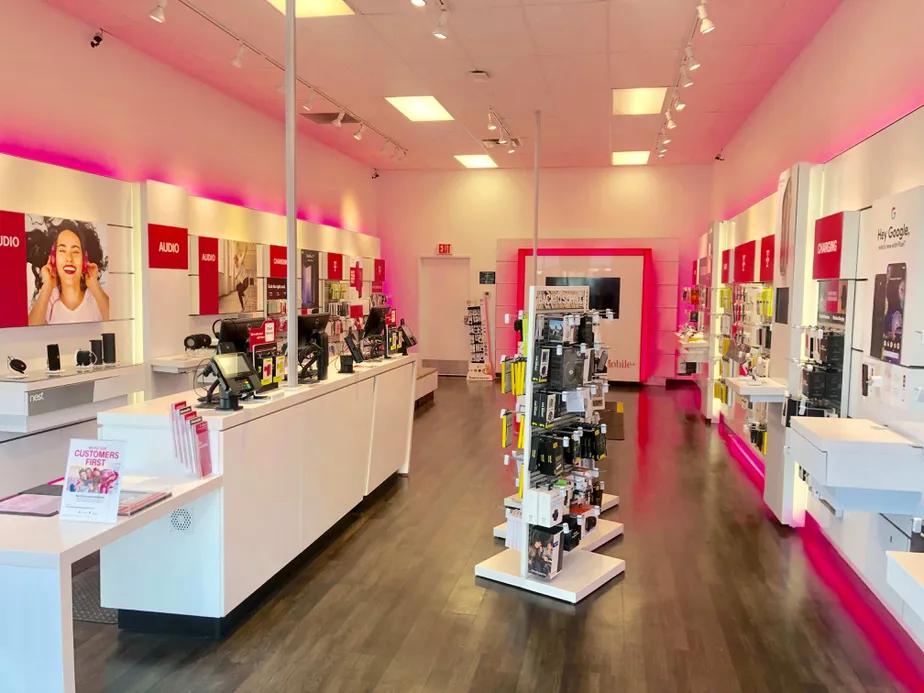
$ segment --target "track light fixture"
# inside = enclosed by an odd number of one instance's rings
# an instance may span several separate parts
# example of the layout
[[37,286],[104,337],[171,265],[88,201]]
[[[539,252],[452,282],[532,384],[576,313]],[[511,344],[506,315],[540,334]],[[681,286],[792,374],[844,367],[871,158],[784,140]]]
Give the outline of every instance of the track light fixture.
[[493,131],[497,130],[497,126],[496,117],[493,112],[489,110],[488,117],[488,124],[487,128],[489,131]]
[[697,14],[700,25],[700,34],[707,34],[711,32],[715,29],[715,24],[708,18],[705,0],[702,1],[697,8]]
[[686,70],[685,66],[681,66],[680,75],[680,84],[685,88],[692,86],[694,82]]
[[243,56],[245,51],[245,47],[243,43],[239,41],[237,51],[234,57],[231,59],[230,64],[234,67],[240,69],[243,65]]
[[397,155],[396,160],[397,162],[401,162],[403,161],[406,154],[406,150],[398,150],[396,147]]
[[509,143],[508,154],[512,154],[516,152],[516,150],[520,145],[520,141],[516,138],[511,138]]
[[657,158],[662,159],[665,157],[666,151],[662,152],[659,152],[657,156]]
[[437,27],[434,29],[433,34],[437,39],[446,39],[448,35],[446,27],[448,22],[449,12],[445,8],[440,11],[440,15]]
[[312,90],[307,100],[303,106],[304,111],[312,111],[313,103],[317,97],[317,93]]
[[498,139],[498,144],[503,145],[507,144],[509,140],[508,135],[505,129],[501,126],[500,133]]
[[426,6],[426,0],[411,0],[411,3],[413,6],[421,8]]
[[669,130],[675,129],[677,127],[675,122],[672,117],[670,109],[667,110],[666,117],[666,128]]
[[679,97],[675,96],[672,103],[672,110],[677,111],[681,111],[686,108],[686,104]]
[[693,71],[700,68],[701,65],[699,61],[697,61],[693,53],[690,45],[687,45],[685,49],[685,60],[688,71]]
[[387,156],[388,154],[388,150],[390,142],[386,141],[383,145],[380,150],[380,154],[383,156]]
[[353,136],[357,141],[361,141],[362,139],[365,128],[365,123],[361,123],[359,127]]
[[157,0],[157,5],[149,14],[150,19],[159,23],[163,23],[166,21],[165,12],[165,7],[167,3],[167,0]]
[[669,144],[672,140],[669,135],[665,135],[660,142],[664,145]]
[[340,110],[338,116],[332,121],[332,125],[337,128],[341,128],[343,120],[345,118],[346,114],[344,110]]

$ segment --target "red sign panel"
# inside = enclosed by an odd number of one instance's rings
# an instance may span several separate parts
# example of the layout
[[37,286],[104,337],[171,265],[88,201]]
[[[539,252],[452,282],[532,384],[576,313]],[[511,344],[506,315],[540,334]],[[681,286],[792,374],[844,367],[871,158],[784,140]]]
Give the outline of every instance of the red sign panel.
[[329,280],[340,281],[344,279],[344,260],[342,254],[334,253],[327,253],[327,277]]
[[692,262],[692,284],[695,285],[698,283],[698,267],[699,263],[697,259]]
[[287,277],[287,250],[284,246],[269,245],[269,269],[268,276],[275,278],[283,278]]
[[374,281],[372,284],[372,293],[384,293],[384,287],[383,282],[378,281]]
[[360,305],[350,305],[350,317],[354,319],[361,319],[363,316],[363,307],[360,303]]
[[374,259],[374,272],[373,281],[378,282],[383,282],[385,279],[385,259]]
[[840,278],[844,216],[843,212],[818,219],[815,224],[815,236],[813,264],[813,279],[818,280]]
[[773,282],[774,276],[774,264],[775,236],[772,234],[761,239],[759,261],[759,282]]
[[219,286],[218,239],[212,238],[200,237],[198,243],[199,295],[199,314],[206,315],[219,314]]
[[361,265],[357,262],[356,266],[350,268],[350,287],[357,289],[359,297],[362,298],[363,278],[363,271]]
[[452,254],[452,249],[451,244],[438,244],[438,255],[445,255]]
[[742,244],[735,248],[734,259],[734,281],[739,282],[751,282],[755,281],[755,269],[756,239]]
[[188,229],[155,224],[148,224],[148,264],[151,269],[163,269],[188,270]]
[[[33,286],[27,279],[27,256],[26,247],[25,214],[19,213],[0,211],[0,270],[5,278],[7,292],[4,299],[0,303],[0,327],[14,327],[28,325],[29,302],[26,297],[31,297]],[[47,259],[47,253],[42,255],[42,259]],[[33,271],[41,268],[33,266]]]
[[729,282],[729,276],[730,260],[731,250],[724,250],[721,257],[722,261],[721,270],[721,281],[724,285]]

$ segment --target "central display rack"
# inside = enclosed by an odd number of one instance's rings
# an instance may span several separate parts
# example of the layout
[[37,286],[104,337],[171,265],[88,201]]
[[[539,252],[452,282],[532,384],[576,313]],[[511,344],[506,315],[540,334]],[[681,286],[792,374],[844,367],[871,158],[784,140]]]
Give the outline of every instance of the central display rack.
[[595,462],[606,457],[606,429],[595,412],[601,407],[606,382],[598,378],[598,363],[606,364],[607,348],[596,341],[596,327],[604,316],[589,309],[589,287],[530,287],[528,311],[523,324],[526,359],[523,395],[518,397],[517,414],[520,418],[522,444],[508,459],[516,461],[520,510],[508,509],[506,543],[509,548],[475,566],[475,575],[574,604],[625,571],[625,560],[593,553],[593,549],[622,534],[622,524],[598,519],[603,496]]

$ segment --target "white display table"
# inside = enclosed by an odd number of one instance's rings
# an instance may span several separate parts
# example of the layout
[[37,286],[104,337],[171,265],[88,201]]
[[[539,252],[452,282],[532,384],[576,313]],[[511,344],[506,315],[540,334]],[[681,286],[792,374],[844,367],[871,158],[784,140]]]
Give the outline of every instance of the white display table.
[[[0,589],[12,597],[0,603],[0,687],[3,693],[75,693],[71,615],[70,566],[73,561],[100,549],[102,605],[120,610],[120,626],[140,630],[223,635],[252,608],[261,588],[395,472],[408,472],[417,362],[413,355],[359,365],[353,374],[330,373],[328,381],[277,391],[234,412],[199,410],[209,427],[215,473],[211,478],[174,485],[174,497],[117,524],[60,523],[58,518],[0,516]],[[100,438],[127,441],[123,475],[147,477],[154,488],[186,473],[174,453],[169,410],[179,399],[194,404],[197,394],[187,392],[99,413]],[[127,478],[132,489],[144,487]]]
[[74,562],[154,522],[161,521],[173,511],[210,495],[222,485],[221,475],[214,475],[203,480],[125,477],[124,485],[135,490],[172,488],[173,496],[131,517],[121,518],[114,524],[61,521],[57,516],[46,518],[0,515],[0,586],[8,598],[0,600],[0,688],[6,693],[71,693],[75,691],[74,650],[72,615],[71,567]]
[[756,380],[748,377],[734,377],[725,379],[729,387],[736,395],[757,403],[764,402],[783,402],[788,388],[783,384],[769,378],[760,378]]

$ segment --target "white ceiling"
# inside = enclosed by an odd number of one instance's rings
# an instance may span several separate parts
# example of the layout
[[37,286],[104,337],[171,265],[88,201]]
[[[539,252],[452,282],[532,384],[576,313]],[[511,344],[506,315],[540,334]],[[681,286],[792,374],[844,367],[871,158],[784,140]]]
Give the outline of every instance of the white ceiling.
[[[358,160],[378,168],[460,169],[453,155],[483,153],[480,140],[492,135],[486,128],[489,105],[504,118],[512,134],[524,142],[516,155],[496,148],[491,154],[500,167],[531,167],[534,138],[534,111],[542,111],[541,164],[548,167],[608,166],[612,151],[652,149],[664,116],[611,116],[611,88],[672,86],[696,15],[697,0],[445,0],[451,11],[447,41],[431,36],[439,15],[436,0],[422,10],[405,0],[347,0],[355,15],[298,20],[298,74],[408,150],[407,160],[398,164],[379,153],[384,141],[369,131],[360,143],[353,139],[354,126],[339,129],[302,122],[301,130]],[[693,49],[702,67],[694,73],[695,84],[681,93],[688,107],[677,116],[668,155],[661,162],[652,156],[651,165],[709,162],[732,136],[841,0],[709,0],[708,10],[717,30],[694,38]],[[147,17],[156,0],[45,0],[197,79],[282,120],[284,96],[276,91],[283,74],[254,54],[246,54],[242,70],[230,66],[238,43],[176,0],[166,6],[167,23],[157,24]],[[187,0],[248,42],[282,63],[284,56],[284,18],[264,0]],[[412,123],[385,101],[384,96],[434,95],[456,119],[448,122]],[[476,84],[467,74],[472,70],[486,70],[492,79]],[[333,106],[317,100],[313,112],[335,111]],[[300,86],[299,96],[306,99],[310,90]]]

